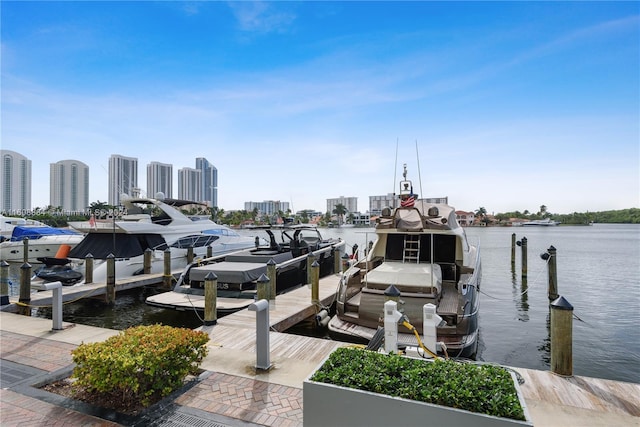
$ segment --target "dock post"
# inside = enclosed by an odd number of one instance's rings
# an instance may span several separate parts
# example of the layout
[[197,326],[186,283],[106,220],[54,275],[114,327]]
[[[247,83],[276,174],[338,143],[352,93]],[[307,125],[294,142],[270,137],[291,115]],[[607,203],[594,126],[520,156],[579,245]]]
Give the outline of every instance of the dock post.
[[23,263],[28,263],[29,255],[29,238],[27,237],[26,236],[23,240]]
[[316,261],[314,261],[311,267],[310,276],[311,274],[311,291],[312,289],[311,296],[312,304],[318,305],[320,304],[319,293],[319,274],[320,264]]
[[306,284],[311,284],[312,282],[312,266],[316,260],[317,257],[312,253],[314,252],[310,252],[307,256],[307,264],[306,262],[307,275]]
[[8,262],[2,260],[0,263],[0,305],[7,305],[10,303],[9,298],[9,268],[10,266]]
[[260,300],[264,299],[265,300],[269,300],[270,292],[270,281],[267,275],[263,274],[257,279],[257,299]]
[[107,265],[106,291],[105,297],[107,304],[111,304],[115,303],[116,293],[115,288],[115,278],[116,274],[115,265],[115,258],[113,254],[109,254],[106,259]]
[[194,256],[194,249],[193,245],[192,245],[187,248],[187,264],[191,264],[193,262]]
[[276,272],[277,263],[271,258],[267,263],[267,275],[269,279],[270,283],[269,302],[269,306],[270,310],[274,310],[276,306],[277,280],[277,270]]
[[549,254],[548,267],[548,297],[550,301],[556,300],[558,297],[557,279],[556,250],[555,246],[549,246],[547,253]]
[[524,283],[527,279],[528,270],[527,249],[527,238],[523,237],[521,241],[522,257],[522,279]]
[[207,326],[215,325],[217,322],[217,277],[214,272],[209,272],[205,277],[205,302],[204,325]]
[[350,259],[347,253],[345,252],[341,259],[342,259],[342,271],[343,273],[346,272],[349,267],[349,259]]
[[164,288],[168,290],[171,289],[172,279],[173,277],[171,273],[171,251],[168,247],[164,251],[164,261],[163,280],[163,284]]
[[516,233],[512,233],[511,238],[511,265],[513,266],[515,265],[516,251]]
[[152,261],[153,251],[151,248],[146,248],[144,252],[143,259],[143,270],[144,274],[150,274],[151,272]]
[[93,282],[93,275],[94,259],[93,255],[89,253],[89,254],[86,255],[85,260],[85,284],[89,284]]
[[31,286],[30,282],[31,278],[31,271],[32,267],[29,263],[25,262],[20,268],[20,289],[19,296],[20,310],[19,310],[21,314],[29,316],[31,311],[29,305],[31,301],[30,295],[31,293]]
[[251,304],[247,310],[256,312],[256,369],[261,370],[269,370],[271,367],[269,351],[269,327],[269,301],[262,299]]
[[44,289],[52,291],[52,323],[53,321],[52,330],[63,330],[62,323],[63,312],[62,308],[63,304],[62,287],[62,283],[59,281],[44,284]]
[[337,273],[341,271],[341,267],[340,250],[339,248],[334,248],[332,249],[333,253],[334,264],[333,269],[333,273]]
[[550,304],[551,342],[551,369],[555,374],[566,376],[572,376],[572,332],[573,306],[561,296]]
[[211,258],[213,255],[213,248],[211,244],[210,243],[207,247],[207,251],[206,254],[207,258]]

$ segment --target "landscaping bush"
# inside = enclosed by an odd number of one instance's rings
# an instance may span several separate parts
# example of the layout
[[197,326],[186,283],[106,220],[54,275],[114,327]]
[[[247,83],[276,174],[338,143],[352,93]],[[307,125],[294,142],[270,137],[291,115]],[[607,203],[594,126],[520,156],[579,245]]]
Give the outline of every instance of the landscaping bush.
[[394,354],[384,354],[360,349],[343,347],[333,352],[322,366],[311,376],[310,381],[320,382],[434,404],[456,408],[479,413],[518,420],[525,420],[524,412],[521,406],[511,375],[505,368],[491,365],[478,365],[438,359],[432,362],[409,358]]
[[147,406],[153,401],[166,396],[182,386],[187,375],[196,373],[199,365],[207,354],[208,348],[204,345],[210,340],[206,333],[183,328],[177,328],[159,325],[131,327],[102,342],[83,344],[72,351],[73,360],[76,364],[73,373],[77,386],[91,392],[107,394],[122,400],[139,402],[143,406]]

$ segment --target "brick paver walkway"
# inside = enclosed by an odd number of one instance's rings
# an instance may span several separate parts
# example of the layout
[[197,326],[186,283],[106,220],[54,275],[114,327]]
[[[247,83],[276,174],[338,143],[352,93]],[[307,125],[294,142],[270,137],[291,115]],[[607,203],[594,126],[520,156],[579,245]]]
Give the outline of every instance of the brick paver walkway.
[[[268,426],[288,427],[302,426],[302,389],[279,385],[243,377],[214,372],[210,372],[203,380],[174,400],[174,404],[247,422]],[[35,397],[28,396],[14,389],[6,388],[0,391],[0,423],[1,427],[20,426],[99,426],[112,427],[118,424],[87,414],[46,402]],[[72,362],[71,352],[77,345],[0,330],[0,358],[4,361],[11,362],[49,372],[53,372],[69,366]]]
[[249,422],[269,426],[302,426],[303,417],[302,406],[302,389],[274,384],[253,379],[219,373],[212,374],[174,401],[177,404],[219,414]]

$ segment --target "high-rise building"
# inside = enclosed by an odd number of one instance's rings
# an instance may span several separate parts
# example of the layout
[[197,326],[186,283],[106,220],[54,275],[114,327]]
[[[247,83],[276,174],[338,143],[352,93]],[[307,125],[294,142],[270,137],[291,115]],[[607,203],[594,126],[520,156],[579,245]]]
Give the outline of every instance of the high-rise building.
[[340,196],[339,198],[327,199],[327,212],[332,213],[336,206],[339,204],[343,205],[348,213],[353,213],[357,212],[357,203],[358,197],[348,197]]
[[138,159],[114,154],[109,158],[109,204],[115,206],[119,206],[121,194],[125,194],[132,197],[139,191],[138,186],[138,172],[137,174]]
[[183,200],[194,201],[202,201],[202,196],[201,192],[202,188],[202,171],[192,168],[185,167],[178,170],[178,198]]
[[201,189],[202,199],[201,201],[206,203],[211,207],[217,207],[217,200],[218,182],[217,169],[206,159],[199,156],[196,160],[196,169],[202,171],[202,191]]
[[162,192],[166,198],[173,198],[173,166],[170,164],[166,164],[158,162],[152,162],[147,165],[147,196],[155,198],[157,193]]
[[89,168],[85,163],[75,160],[63,160],[58,162],[50,164],[50,205],[55,208],[61,207],[63,211],[70,212],[80,212],[85,210],[89,205]]
[[32,181],[31,166],[31,161],[24,156],[16,152],[8,150],[0,150],[0,156],[1,160],[0,169],[0,186],[2,193],[0,200],[0,211],[9,213],[16,212],[20,210],[31,210],[31,185]]
[[250,212],[256,209],[259,215],[272,216],[281,213],[279,212],[286,213],[290,210],[289,202],[282,202],[278,200],[266,200],[262,202],[244,202],[244,211]]

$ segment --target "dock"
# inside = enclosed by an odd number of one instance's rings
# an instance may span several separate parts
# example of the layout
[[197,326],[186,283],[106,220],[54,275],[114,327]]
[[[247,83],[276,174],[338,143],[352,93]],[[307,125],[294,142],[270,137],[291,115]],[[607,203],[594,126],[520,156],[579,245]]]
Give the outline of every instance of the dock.
[[[303,426],[302,383],[334,349],[350,344],[323,339],[284,333],[288,328],[314,314],[321,307],[311,302],[311,288],[305,286],[277,297],[275,307],[269,311],[271,370],[256,369],[256,313],[245,310],[220,318],[215,325],[201,327],[210,337],[208,355],[200,366],[204,371],[195,385],[172,397],[170,403],[163,406],[172,410],[160,413],[152,425],[257,426]],[[521,389],[534,426],[640,426],[640,384],[577,376],[564,377],[545,371],[512,367],[524,380]],[[55,372],[71,363],[70,351],[83,342],[101,341],[119,331],[65,323],[63,330],[53,332],[51,320],[1,312],[0,317],[1,350],[3,382],[7,366],[18,371],[21,367]],[[42,397],[42,393],[31,392],[22,382],[20,386],[2,384],[0,422],[3,426],[24,425],[25,417],[48,424],[73,419],[84,425],[128,425],[115,419],[106,422],[94,413],[79,413],[79,406],[65,407],[50,397]],[[339,275],[330,275],[320,280],[320,306],[329,306],[335,295]],[[339,414],[327,414],[327,425],[340,425]],[[38,407],[37,411],[28,409],[34,404]],[[41,425],[36,421],[29,425]]]

